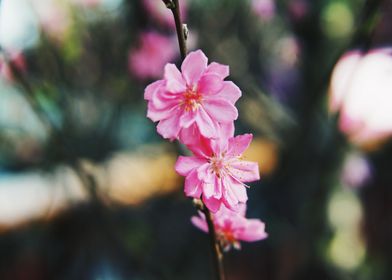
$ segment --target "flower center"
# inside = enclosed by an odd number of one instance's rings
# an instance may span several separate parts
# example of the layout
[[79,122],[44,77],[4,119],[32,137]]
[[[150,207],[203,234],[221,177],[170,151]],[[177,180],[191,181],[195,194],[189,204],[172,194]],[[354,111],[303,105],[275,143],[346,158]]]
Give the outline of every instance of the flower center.
[[201,105],[202,97],[202,96],[196,89],[188,88],[184,93],[182,98],[181,103],[182,108],[186,111],[194,111]]
[[224,159],[223,157],[215,156],[214,156],[210,158],[210,162],[212,170],[218,177],[220,177],[223,171],[227,168],[227,164]]
[[228,227],[224,228],[217,227],[217,237],[218,241],[224,250],[226,251],[230,249],[232,247],[239,249],[240,247],[240,245],[237,239],[235,238],[234,233],[231,227],[227,228]]

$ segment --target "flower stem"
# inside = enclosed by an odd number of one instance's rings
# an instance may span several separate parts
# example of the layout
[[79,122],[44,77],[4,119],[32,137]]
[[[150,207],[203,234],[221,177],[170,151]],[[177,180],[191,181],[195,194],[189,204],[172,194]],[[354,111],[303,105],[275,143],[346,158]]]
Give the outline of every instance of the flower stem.
[[214,262],[216,277],[217,280],[225,280],[224,266],[223,255],[222,249],[217,239],[217,237],[211,213],[205,205],[203,205],[203,211],[205,215],[208,226],[208,230],[210,237],[211,246]]
[[164,1],[167,7],[172,11],[175,22],[176,29],[179,46],[180,51],[182,60],[184,60],[186,56],[187,52],[186,44],[185,31],[182,24],[181,19],[181,17],[179,5],[179,0],[173,0],[169,2],[171,3],[167,3],[167,1]]
[[[199,208],[204,212],[208,226],[210,239],[211,248],[213,257],[216,276],[216,280],[225,280],[224,266],[223,257],[223,253],[220,245],[218,241],[215,229],[212,218],[212,214],[204,204]],[[184,60],[186,56],[187,52],[186,41],[186,31],[181,21],[181,16],[180,11],[179,0],[163,0],[166,7],[172,11],[175,22],[176,29],[179,46],[180,51],[181,55],[181,59]]]

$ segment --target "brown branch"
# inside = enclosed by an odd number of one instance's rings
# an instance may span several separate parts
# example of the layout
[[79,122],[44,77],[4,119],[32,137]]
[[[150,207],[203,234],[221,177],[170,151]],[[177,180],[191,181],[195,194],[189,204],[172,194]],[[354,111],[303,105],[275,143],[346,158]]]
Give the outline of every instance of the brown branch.
[[224,261],[222,249],[217,239],[217,235],[215,229],[213,221],[213,218],[211,213],[205,205],[203,203],[203,210],[202,210],[205,215],[208,226],[208,231],[210,236],[210,240],[215,269],[216,277],[217,280],[224,280],[226,279],[224,271]]
[[182,60],[184,60],[186,56],[187,52],[186,42],[185,33],[182,22],[181,21],[181,16],[180,11],[179,0],[174,0],[170,1],[164,0],[165,5],[172,11],[175,22],[176,29],[179,46],[180,51]]

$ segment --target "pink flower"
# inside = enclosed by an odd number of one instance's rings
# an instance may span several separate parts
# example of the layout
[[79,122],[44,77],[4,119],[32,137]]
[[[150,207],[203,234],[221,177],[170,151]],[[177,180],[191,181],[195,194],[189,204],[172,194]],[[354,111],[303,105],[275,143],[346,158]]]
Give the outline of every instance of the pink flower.
[[[213,215],[213,221],[219,242],[226,251],[233,247],[236,249],[240,249],[240,245],[239,241],[244,241],[249,242],[258,241],[266,238],[269,236],[265,231],[265,224],[258,219],[245,219],[246,205],[242,204],[239,212],[235,212],[223,207]],[[199,211],[199,216],[193,216],[191,220],[193,224],[204,232],[208,232],[208,226],[204,214]]]
[[[23,53],[14,51],[12,51],[8,53],[9,58],[8,59],[14,64],[17,69],[23,73],[27,72],[26,71],[26,62]],[[12,73],[11,66],[10,67],[8,60],[7,62],[3,56],[1,56],[0,59],[0,78],[4,80],[5,81],[10,83],[14,81],[14,77]]]
[[339,120],[339,127],[341,131],[348,135],[349,140],[353,143],[362,147],[368,147],[378,142],[385,140],[392,135],[392,115],[391,111],[392,97],[392,49],[390,48],[372,50],[372,51],[365,54],[358,51],[351,51],[344,55],[339,61],[335,67],[332,76],[330,86],[330,111],[335,112],[340,111]]
[[164,36],[155,32],[147,32],[141,34],[140,39],[139,48],[130,50],[128,61],[129,63],[129,68],[132,74],[141,79],[154,78],[162,77],[164,65],[176,57],[176,42],[172,38]]
[[274,17],[275,13],[275,5],[274,0],[252,0],[251,5],[253,11],[259,16],[262,21],[266,21],[267,22],[271,20]]
[[204,53],[200,49],[188,54],[181,65],[181,73],[174,64],[166,64],[164,71],[164,79],[155,82],[146,87],[144,96],[148,103],[148,109],[147,116],[155,122],[159,121],[157,128],[158,133],[164,137],[173,140],[186,130],[192,129],[195,125],[202,135],[208,138],[216,138],[218,134],[219,125],[231,123],[238,117],[238,112],[234,104],[241,95],[240,89],[232,82],[223,80],[229,75],[229,67],[213,62],[207,66],[208,60]]
[[197,137],[197,133],[188,135],[184,142],[195,156],[180,156],[177,161],[175,167],[176,172],[181,175],[186,177],[184,189],[186,196],[196,198],[202,197],[204,203],[212,212],[216,212],[220,209],[222,202],[228,209],[237,210],[238,205],[247,201],[246,185],[243,183],[259,180],[260,176],[259,173],[258,164],[254,162],[244,161],[242,157],[243,152],[247,149],[252,139],[252,134],[246,134],[233,137],[233,125],[224,126],[220,131],[221,137],[217,139],[208,139],[202,136]]
[[[143,3],[144,7],[148,13],[148,15],[155,19],[157,22],[166,26],[174,29],[175,27],[175,23],[174,21],[172,12],[167,8],[162,0],[143,0]],[[181,18],[184,22],[185,19],[186,21],[187,11],[186,1],[179,1],[180,3],[180,10]]]
[[345,158],[341,175],[340,179],[342,183],[346,186],[353,188],[358,188],[363,186],[371,180],[372,176],[372,168],[371,164],[367,158],[363,155],[359,153],[355,152],[350,152]]

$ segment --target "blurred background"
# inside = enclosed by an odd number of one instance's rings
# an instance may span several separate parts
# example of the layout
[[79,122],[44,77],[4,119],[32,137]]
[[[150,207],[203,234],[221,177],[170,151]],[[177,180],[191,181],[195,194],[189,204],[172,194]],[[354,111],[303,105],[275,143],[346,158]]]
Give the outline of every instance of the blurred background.
[[[162,76],[164,63],[180,61],[172,15],[160,0],[0,0],[0,279],[24,280],[53,279],[199,279],[213,279],[208,236],[192,226],[189,218],[197,212],[183,193],[183,180],[173,171],[179,147],[160,138],[153,123],[147,119],[143,92],[146,85]],[[379,280],[392,279],[392,52],[392,2],[383,0],[180,0],[182,16],[189,29],[188,48],[192,50],[201,48],[211,60],[230,65],[230,78],[242,89],[243,95],[238,104],[240,116],[236,123],[236,134],[251,132],[256,136],[245,158],[259,163],[262,179],[249,188],[248,216],[265,221],[269,237],[265,241],[243,245],[242,251],[230,251],[225,258],[228,280],[343,279]]]

